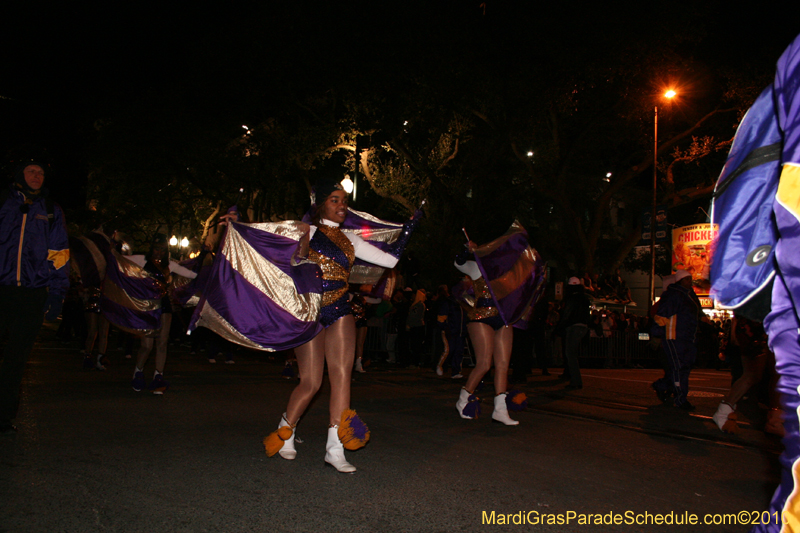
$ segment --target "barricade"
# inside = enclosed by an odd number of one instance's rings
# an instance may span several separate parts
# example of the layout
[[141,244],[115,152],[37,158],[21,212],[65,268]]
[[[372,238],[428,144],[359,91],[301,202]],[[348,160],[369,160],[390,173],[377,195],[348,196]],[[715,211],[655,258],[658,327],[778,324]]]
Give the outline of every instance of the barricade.
[[660,366],[657,349],[649,339],[640,339],[639,331],[612,331],[609,337],[596,337],[588,334],[581,346],[581,365],[588,367],[633,367],[637,366],[656,367]]

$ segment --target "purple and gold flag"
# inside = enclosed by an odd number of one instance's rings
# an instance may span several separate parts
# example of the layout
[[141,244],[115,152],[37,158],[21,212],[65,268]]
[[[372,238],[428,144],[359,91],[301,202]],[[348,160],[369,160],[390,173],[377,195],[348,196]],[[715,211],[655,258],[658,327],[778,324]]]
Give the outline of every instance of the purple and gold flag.
[[194,307],[198,305],[209,278],[210,274],[211,264],[204,266],[201,263],[202,256],[179,262],[179,265],[187,269],[196,273],[196,278],[190,278],[179,275],[173,272],[172,275],[172,298],[181,306],[185,308]]
[[140,266],[114,250],[110,250],[106,256],[107,268],[102,284],[100,306],[103,316],[120,329],[139,335],[152,335],[160,329],[161,307],[162,298],[166,293],[166,288],[163,282],[158,280]]
[[529,245],[527,232],[516,220],[503,236],[479,247],[475,252],[474,256],[483,277],[497,305],[499,313],[505,324],[525,329],[531,309],[545,289],[545,264],[538,252]]
[[204,293],[190,324],[190,331],[200,326],[210,329],[227,340],[249,348],[268,351],[285,350],[298,346],[314,338],[323,329],[317,320],[322,299],[322,283],[321,272],[316,264],[300,259],[300,249],[307,246],[310,227],[299,220],[275,223],[229,224],[222,246],[210,270]]
[[106,256],[110,252],[111,246],[108,237],[98,231],[94,231],[84,236],[76,237],[69,237],[70,255],[74,265],[80,273],[83,286],[99,289],[106,272],[107,266]]

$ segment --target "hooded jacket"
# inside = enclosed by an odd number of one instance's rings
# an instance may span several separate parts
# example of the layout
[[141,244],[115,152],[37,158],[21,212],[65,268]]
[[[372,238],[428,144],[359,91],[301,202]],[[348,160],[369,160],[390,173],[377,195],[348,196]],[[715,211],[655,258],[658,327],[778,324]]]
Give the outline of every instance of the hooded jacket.
[[657,325],[665,327],[665,340],[676,340],[694,343],[701,311],[701,304],[693,289],[688,289],[677,283],[672,283],[663,294],[658,303],[658,310],[654,318]]
[[0,208],[0,286],[19,286],[36,289],[45,287],[49,288],[51,294],[64,296],[69,286],[69,248],[67,231],[63,212],[58,204],[53,206],[54,221],[50,222],[46,202],[47,189],[42,188],[40,193],[35,195],[27,194],[12,184],[7,198]]

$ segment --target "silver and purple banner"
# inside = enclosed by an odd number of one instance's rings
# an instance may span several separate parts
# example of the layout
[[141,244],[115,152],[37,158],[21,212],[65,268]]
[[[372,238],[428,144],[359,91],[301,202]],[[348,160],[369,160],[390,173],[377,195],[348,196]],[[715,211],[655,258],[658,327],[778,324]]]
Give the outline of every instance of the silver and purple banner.
[[297,220],[276,223],[230,224],[221,247],[210,270],[204,293],[189,326],[190,331],[200,326],[208,328],[227,340],[249,348],[268,351],[285,350],[298,346],[314,338],[323,329],[317,320],[322,299],[322,282],[321,273],[317,265],[302,259],[308,243],[309,225]]
[[516,220],[503,236],[479,247],[474,254],[478,266],[497,305],[499,313],[505,324],[525,329],[531,309],[545,289],[545,263],[537,251],[529,245],[527,232]]
[[133,262],[113,249],[106,256],[107,267],[101,290],[100,308],[105,318],[121,329],[139,335],[153,335],[160,329],[161,307],[162,298],[166,293],[165,285],[145,271],[143,267]]

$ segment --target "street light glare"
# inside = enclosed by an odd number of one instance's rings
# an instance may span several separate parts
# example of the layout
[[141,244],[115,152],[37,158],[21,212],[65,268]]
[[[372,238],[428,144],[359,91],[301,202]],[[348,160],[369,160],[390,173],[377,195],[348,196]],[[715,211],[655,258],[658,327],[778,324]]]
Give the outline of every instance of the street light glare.
[[669,90],[663,95],[667,98],[671,98],[675,97],[677,93],[673,90]]
[[189,245],[189,241],[188,238],[184,237],[183,237],[180,242],[181,247],[186,247]]
[[528,151],[527,154],[528,157],[532,157],[534,155],[533,151]]
[[349,176],[350,175],[346,175],[344,179],[341,181],[341,185],[342,185],[346,193],[350,194],[353,190],[353,183]]
[[176,246],[178,243],[178,241],[175,235],[174,235],[170,238],[169,243],[172,246]]

